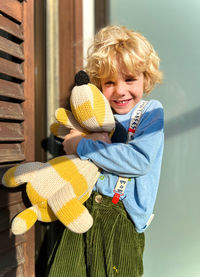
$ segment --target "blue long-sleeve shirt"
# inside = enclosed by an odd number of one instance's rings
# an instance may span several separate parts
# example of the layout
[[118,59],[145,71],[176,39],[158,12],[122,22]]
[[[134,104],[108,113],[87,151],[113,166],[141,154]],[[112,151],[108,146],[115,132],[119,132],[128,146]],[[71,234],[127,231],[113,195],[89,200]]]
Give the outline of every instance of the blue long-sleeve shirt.
[[[144,109],[133,139],[127,143],[116,142],[117,137],[121,137],[121,133],[117,136],[116,132],[113,137],[115,137],[114,141],[111,145],[101,141],[95,141],[83,138],[79,143],[77,149],[77,153],[81,159],[88,159],[92,161],[98,166],[103,169],[94,189],[105,196],[114,197],[114,190],[119,176],[130,177],[122,200],[126,210],[130,216],[135,225],[137,232],[142,233],[148,226],[148,222],[152,214],[156,198],[159,183],[164,141],[164,117],[163,108],[160,102],[156,100],[150,100],[147,104]],[[132,113],[139,103],[127,114],[123,115],[116,114],[115,117],[117,121],[121,124],[126,131],[124,134],[124,142],[126,141],[126,137],[130,123]]]

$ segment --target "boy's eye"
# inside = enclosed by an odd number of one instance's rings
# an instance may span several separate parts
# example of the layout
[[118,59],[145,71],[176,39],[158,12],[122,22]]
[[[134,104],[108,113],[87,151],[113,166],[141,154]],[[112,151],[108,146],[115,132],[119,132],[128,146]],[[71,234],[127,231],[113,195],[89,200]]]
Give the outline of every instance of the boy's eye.
[[112,81],[108,81],[103,84],[107,85],[111,85],[115,83]]
[[126,77],[126,82],[132,82],[138,80],[136,78],[132,77],[128,77],[127,79]]

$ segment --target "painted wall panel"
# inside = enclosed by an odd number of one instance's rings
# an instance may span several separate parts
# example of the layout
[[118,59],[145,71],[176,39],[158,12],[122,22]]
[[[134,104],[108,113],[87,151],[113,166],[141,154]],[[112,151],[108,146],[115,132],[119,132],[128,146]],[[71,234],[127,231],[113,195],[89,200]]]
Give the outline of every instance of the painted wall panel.
[[200,209],[200,172],[199,167],[200,145],[199,141],[200,133],[200,90],[199,86],[200,74],[200,38],[199,34],[200,24],[200,2],[196,0],[166,0],[162,1],[156,0],[141,1],[131,0],[110,0],[110,23],[124,25],[140,32],[149,39],[161,58],[161,68],[164,73],[164,83],[153,91],[150,98],[155,98],[161,101],[165,110],[165,147],[161,177],[157,200],[155,208],[155,218],[146,233],[146,247],[144,259],[144,277],[200,277],[200,217],[199,213]]

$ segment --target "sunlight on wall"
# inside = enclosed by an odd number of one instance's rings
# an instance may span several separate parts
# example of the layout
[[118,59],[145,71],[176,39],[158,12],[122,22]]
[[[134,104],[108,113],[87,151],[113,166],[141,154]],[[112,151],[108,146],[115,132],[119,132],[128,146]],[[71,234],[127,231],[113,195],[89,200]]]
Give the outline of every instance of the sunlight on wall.
[[94,35],[94,0],[84,0],[83,3],[83,62],[85,66],[85,61],[87,54],[87,50]]
[[135,29],[148,38],[161,57],[161,68],[164,72],[164,83],[153,91],[150,97],[161,101],[165,110],[165,147],[159,192],[155,208],[155,218],[150,227],[146,232],[146,246],[144,262],[145,277],[200,277],[200,238],[199,234],[200,222],[199,218],[200,204],[199,198],[200,192],[199,182],[200,178],[199,162],[200,150],[199,142],[200,132],[200,102],[199,85],[200,63],[200,38],[199,34],[200,22],[200,2],[196,0],[170,0],[166,1],[152,0],[145,1],[127,0],[110,0],[110,23],[122,25]]
[[47,63],[46,67],[47,69],[47,125],[47,134],[51,133],[49,127],[55,120],[55,111],[59,106],[59,44],[58,31],[59,27],[58,12],[58,0],[47,0],[46,6],[47,10],[46,12],[47,30],[46,34],[47,36],[46,40],[47,42],[47,55],[46,59]]

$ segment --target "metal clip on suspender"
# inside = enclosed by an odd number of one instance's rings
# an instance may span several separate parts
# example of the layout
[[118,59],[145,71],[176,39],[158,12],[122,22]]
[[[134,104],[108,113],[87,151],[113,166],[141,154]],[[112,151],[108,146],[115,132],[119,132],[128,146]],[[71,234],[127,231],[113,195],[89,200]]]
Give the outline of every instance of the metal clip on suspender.
[[[132,115],[132,116],[129,129],[128,130],[128,136],[126,144],[127,143],[132,139],[133,139],[133,137],[137,127],[142,114],[142,112],[148,101],[146,101],[142,100],[138,107],[135,110]],[[118,180],[114,190],[113,189],[114,195],[112,201],[112,203],[117,204],[121,196],[125,195],[124,194],[125,189],[128,182],[129,178],[123,177],[118,177]]]

